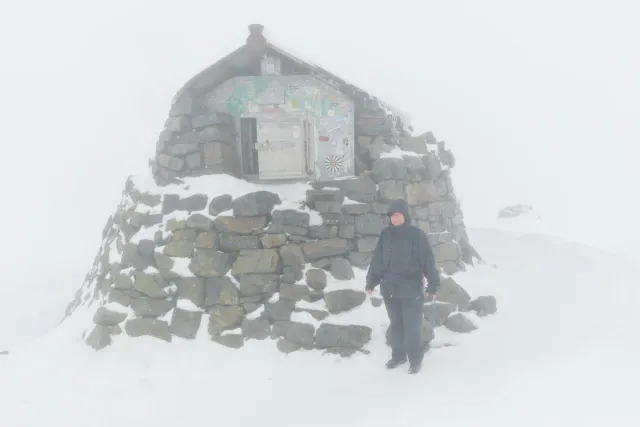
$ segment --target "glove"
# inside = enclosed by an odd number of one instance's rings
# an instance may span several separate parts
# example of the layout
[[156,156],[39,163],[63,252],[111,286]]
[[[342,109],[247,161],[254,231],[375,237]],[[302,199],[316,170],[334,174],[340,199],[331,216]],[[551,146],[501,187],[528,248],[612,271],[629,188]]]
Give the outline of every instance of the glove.
[[428,289],[425,287],[424,291],[425,293],[425,299],[430,302],[435,302],[436,298],[436,294],[434,294],[430,293]]

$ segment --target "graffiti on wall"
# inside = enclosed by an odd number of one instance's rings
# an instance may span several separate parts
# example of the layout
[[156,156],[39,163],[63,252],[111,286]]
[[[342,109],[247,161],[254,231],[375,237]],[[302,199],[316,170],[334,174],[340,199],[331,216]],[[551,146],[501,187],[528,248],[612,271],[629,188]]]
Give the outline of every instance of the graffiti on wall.
[[349,107],[345,101],[340,99],[337,95],[332,95],[315,86],[304,84],[299,84],[288,84],[285,93],[286,106],[293,110],[303,110],[311,112],[317,117],[335,117],[339,119],[347,120]]
[[325,105],[327,96],[320,93],[318,88],[308,85],[295,83],[287,85],[286,94],[286,104],[293,110],[301,110],[317,112],[317,110],[325,110],[324,104]]
[[334,178],[352,173],[351,168],[353,148],[353,140],[350,128],[347,123],[335,117],[320,117],[316,119],[316,134],[317,170],[321,168],[321,176],[325,178]]
[[231,95],[227,100],[226,107],[228,112],[235,115],[240,115],[249,110],[250,104],[252,102],[269,88],[269,84],[266,78],[262,77],[259,77],[239,85],[235,88]]
[[285,93],[286,107],[292,110],[302,110],[310,112],[315,117],[316,141],[316,173],[319,179],[332,179],[353,173],[353,135],[352,130],[353,118],[351,105],[345,97],[334,94],[315,85],[293,83],[288,85]]
[[271,81],[265,77],[257,77],[246,80],[240,81],[227,97],[225,108],[231,114],[240,116],[246,113],[272,112],[276,111],[283,112],[310,112],[316,117],[331,117],[338,121],[348,121],[350,108],[348,102],[337,95],[328,93],[327,91],[306,82],[284,84],[277,81]]

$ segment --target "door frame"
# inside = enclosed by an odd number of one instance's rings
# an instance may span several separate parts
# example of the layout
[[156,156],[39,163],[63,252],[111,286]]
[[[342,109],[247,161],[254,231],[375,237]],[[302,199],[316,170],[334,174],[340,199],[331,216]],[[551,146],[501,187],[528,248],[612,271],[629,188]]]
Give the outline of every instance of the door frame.
[[[269,122],[294,122],[299,124],[301,129],[302,153],[302,174],[283,177],[266,177],[260,176],[260,168],[258,165],[258,173],[257,178],[260,180],[313,180],[315,176],[315,160],[316,156],[315,147],[315,128],[314,121],[311,115],[307,113],[292,114],[274,113],[258,113],[251,116],[256,118],[258,129],[260,121]],[[259,131],[256,136],[259,140]]]

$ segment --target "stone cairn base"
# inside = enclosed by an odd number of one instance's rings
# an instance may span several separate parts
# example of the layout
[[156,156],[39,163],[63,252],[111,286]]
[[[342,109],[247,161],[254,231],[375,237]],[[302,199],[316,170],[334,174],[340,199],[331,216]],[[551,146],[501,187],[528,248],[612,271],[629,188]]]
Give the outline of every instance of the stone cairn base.
[[[470,249],[459,204],[455,197],[450,175],[454,157],[439,144],[438,151],[427,149],[429,142],[423,137],[403,139],[400,146],[392,147],[373,137],[359,137],[357,157],[362,174],[354,179],[311,183],[298,209],[284,208],[277,192],[257,191],[240,196],[195,194],[184,197],[176,193],[176,186],[159,187],[153,192],[136,187],[133,177],[127,181],[121,202],[103,230],[103,240],[92,268],[67,310],[67,317],[78,307],[95,307],[94,323],[86,332],[85,343],[98,350],[111,344],[113,337],[124,333],[131,337],[150,336],[169,342],[175,337],[188,340],[195,338],[206,319],[207,333],[214,342],[238,349],[248,340],[273,339],[280,350],[286,353],[301,349],[317,349],[346,356],[365,350],[373,331],[366,325],[332,324],[332,315],[358,309],[367,301],[363,283],[350,289],[326,290],[328,278],[346,282],[354,278],[354,268],[366,269],[380,234],[388,220],[386,214],[390,200],[401,198],[409,202],[414,223],[426,232],[433,246],[438,266],[444,277],[437,304],[425,306],[424,348],[434,338],[431,322],[457,332],[469,332],[477,327],[463,313],[472,309],[480,315],[496,313],[495,297],[483,296],[474,300],[451,276],[469,264],[464,258]],[[206,153],[196,155],[191,148],[172,152],[189,156],[185,161],[194,167],[207,162]],[[381,310],[382,301],[371,297],[370,302]],[[196,178],[215,181],[220,174]],[[312,224],[310,212],[322,219]]]

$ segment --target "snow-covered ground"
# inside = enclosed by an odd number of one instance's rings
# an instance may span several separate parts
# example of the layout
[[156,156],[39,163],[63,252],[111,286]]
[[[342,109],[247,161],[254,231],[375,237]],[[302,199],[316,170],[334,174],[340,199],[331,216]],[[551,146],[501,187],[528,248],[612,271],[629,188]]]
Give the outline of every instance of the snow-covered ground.
[[[309,35],[309,21],[283,12],[300,9],[294,2],[239,2],[225,5],[223,20],[215,1],[185,0],[178,9],[173,2],[114,1],[103,4],[67,0],[11,3],[0,28],[4,64],[0,71],[0,109],[5,125],[1,178],[3,239],[0,291],[0,350],[9,349],[12,355],[0,355],[0,426],[80,425],[97,426],[216,424],[339,425],[511,425],[639,425],[633,402],[638,373],[637,318],[635,307],[639,267],[586,244],[638,252],[637,199],[629,196],[629,183],[638,182],[637,154],[640,62],[635,52],[637,4],[541,1],[525,10],[520,2],[497,0],[478,2],[423,2],[429,13],[409,1],[394,2],[398,22],[391,26],[388,7],[367,8],[367,19],[353,20],[363,12],[360,2],[329,2],[313,10],[314,21],[333,23],[320,37]],[[99,232],[119,198],[126,175],[144,170],[174,93],[184,81],[244,41],[246,24],[260,21],[290,48],[412,113],[418,133],[430,129],[454,151],[457,165],[452,174],[472,240],[488,263],[458,277],[473,295],[492,293],[498,297],[499,314],[479,320],[480,330],[460,338],[438,329],[436,339],[458,344],[429,353],[423,373],[414,377],[381,369],[388,353],[379,340],[383,326],[377,327],[372,355],[343,360],[306,353],[282,356],[271,343],[251,342],[241,351],[228,350],[204,340],[183,345],[140,338],[94,354],[78,340],[77,330],[87,325],[82,316],[56,330],[62,312],[91,264],[99,244]],[[543,221],[527,218],[496,220],[497,208],[521,198],[544,210]],[[380,52],[392,52],[404,61],[380,61]],[[32,114],[35,98],[41,114]],[[555,236],[530,235],[530,230]],[[386,322],[382,314],[371,322]]]
[[271,342],[250,341],[241,351],[224,348],[207,340],[205,327],[197,341],[165,343],[151,338],[119,339],[116,344],[96,354],[83,344],[77,334],[86,324],[91,313],[81,313],[55,331],[0,357],[0,396],[3,424],[17,427],[59,423],[69,426],[158,426],[210,424],[223,425],[250,425],[272,423],[282,426],[350,425],[439,426],[473,425],[478,426],[600,425],[604,422],[637,425],[640,418],[634,409],[635,387],[640,377],[637,361],[640,355],[636,329],[640,322],[636,307],[638,267],[620,258],[589,247],[544,236],[493,229],[471,229],[470,236],[487,262],[456,277],[473,296],[492,294],[498,298],[498,314],[476,320],[481,328],[468,335],[456,335],[438,327],[435,340],[455,345],[432,350],[425,359],[424,370],[417,376],[408,376],[403,368],[388,372],[383,366],[389,353],[382,340],[386,319],[382,310],[372,312],[370,322],[375,328],[370,355],[358,355],[346,360],[311,352],[282,355]]

